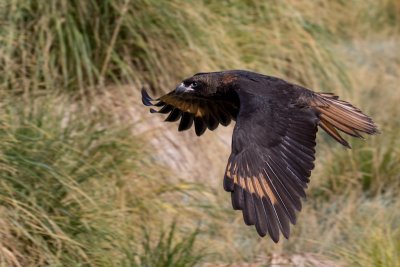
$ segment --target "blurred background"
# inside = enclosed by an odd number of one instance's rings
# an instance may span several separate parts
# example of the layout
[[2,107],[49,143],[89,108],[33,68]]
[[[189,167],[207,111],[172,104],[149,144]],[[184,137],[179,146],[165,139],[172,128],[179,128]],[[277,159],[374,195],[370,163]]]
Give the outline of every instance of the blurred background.
[[[60,0],[54,1],[2,0],[0,6],[0,266],[283,266],[400,266],[400,119],[400,2],[396,0],[289,0],[285,1],[227,0],[169,0]],[[260,238],[254,228],[244,225],[241,213],[232,210],[230,196],[222,187],[222,178],[230,148],[232,127],[221,127],[197,139],[193,129],[179,134],[175,123],[162,123],[162,116],[151,116],[140,100],[140,89],[144,85],[155,97],[170,90],[183,79],[197,72],[214,71],[227,69],[246,69],[280,77],[318,91],[334,92],[359,107],[376,121],[383,134],[362,140],[351,140],[352,150],[345,149],[322,133],[318,135],[317,158],[306,200],[290,239],[275,244],[268,238]]]

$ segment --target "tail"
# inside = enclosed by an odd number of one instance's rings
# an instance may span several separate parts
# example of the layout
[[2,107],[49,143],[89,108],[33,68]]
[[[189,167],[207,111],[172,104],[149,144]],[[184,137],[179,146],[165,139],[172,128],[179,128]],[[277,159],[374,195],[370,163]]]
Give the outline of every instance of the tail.
[[319,126],[338,142],[347,147],[351,148],[348,142],[344,140],[337,130],[339,130],[354,137],[363,138],[362,133],[370,134],[370,135],[379,133],[379,130],[371,118],[364,114],[363,114],[361,110],[353,106],[348,102],[338,99],[338,96],[328,93],[317,93],[312,101],[312,105],[317,109],[320,114]]

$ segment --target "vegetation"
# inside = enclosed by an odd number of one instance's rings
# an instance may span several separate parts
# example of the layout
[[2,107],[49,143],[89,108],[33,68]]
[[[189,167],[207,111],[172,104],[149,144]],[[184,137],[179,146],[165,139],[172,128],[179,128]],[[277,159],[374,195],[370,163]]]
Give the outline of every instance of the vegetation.
[[[400,79],[400,2],[395,0],[335,1],[290,0],[286,1],[225,0],[221,1],[95,0],[84,1],[72,0],[46,1],[6,0],[0,2],[0,266],[197,266],[207,263],[259,262],[267,266],[271,255],[280,254],[287,256],[310,253],[345,266],[400,266],[400,248],[400,122],[397,118],[400,113]],[[156,93],[170,90],[179,80],[196,72],[235,68],[248,69],[281,77],[317,90],[334,92],[358,105],[375,119],[382,131],[381,135],[364,140],[352,140],[352,150],[345,150],[321,133],[319,142],[316,166],[308,192],[308,197],[290,240],[275,245],[270,240],[258,238],[254,230],[244,225],[240,214],[231,210],[229,196],[221,189],[221,172],[214,172],[208,177],[188,168],[223,170],[229,141],[211,156],[195,157],[186,167],[172,157],[166,161],[159,158],[166,148],[179,142],[194,156],[201,147],[196,140],[192,146],[184,143],[195,139],[193,133],[175,134],[175,127],[163,128],[162,135],[170,136],[165,147],[157,143],[157,129],[147,118],[147,110],[138,107],[140,86],[146,85]],[[210,149],[228,136],[219,130],[213,136],[204,136]]]

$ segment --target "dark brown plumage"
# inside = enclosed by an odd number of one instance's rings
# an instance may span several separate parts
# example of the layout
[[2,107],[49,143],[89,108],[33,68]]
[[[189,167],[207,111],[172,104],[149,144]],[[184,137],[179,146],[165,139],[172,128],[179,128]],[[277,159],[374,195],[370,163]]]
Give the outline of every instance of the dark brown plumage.
[[247,71],[235,70],[209,73],[199,73],[183,81],[175,90],[155,100],[149,97],[146,91],[142,90],[143,105],[157,107],[158,111],[152,108],[150,112],[168,114],[166,121],[179,121],[179,131],[186,130],[194,126],[196,134],[200,136],[208,129],[212,131],[220,125],[227,126],[232,120],[236,121],[232,139],[232,149],[226,169],[223,184],[225,190],[231,193],[232,205],[235,210],[242,210],[244,221],[247,225],[255,225],[257,231],[260,236],[270,235],[274,242],[279,242],[279,231],[288,239],[290,234],[290,223],[296,224],[296,211],[300,211],[302,207],[301,199],[306,197],[305,191],[314,165],[316,132],[319,126],[340,143],[350,149],[348,142],[342,138],[338,130],[355,137],[362,137],[360,133],[377,134],[378,130],[372,119],[350,104],[329,93],[316,93],[300,86],[289,83],[281,79]]

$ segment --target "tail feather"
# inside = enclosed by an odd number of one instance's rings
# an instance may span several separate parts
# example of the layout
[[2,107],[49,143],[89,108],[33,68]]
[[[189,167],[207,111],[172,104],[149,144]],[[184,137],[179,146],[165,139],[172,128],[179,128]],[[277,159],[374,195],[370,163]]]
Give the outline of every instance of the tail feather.
[[326,120],[321,119],[319,123],[319,126],[332,137],[337,141],[346,147],[351,148],[348,142],[342,138],[342,137],[338,132],[334,126],[328,122],[324,121]]
[[339,99],[336,95],[324,93],[318,93],[316,98],[313,99],[312,104],[318,111],[320,114],[319,126],[329,134],[333,138],[346,147],[350,148],[350,146],[346,140],[344,140],[337,130],[338,130],[354,137],[363,138],[361,133],[372,134],[376,134],[380,132],[372,119],[366,115],[359,109],[353,106],[349,103]]

